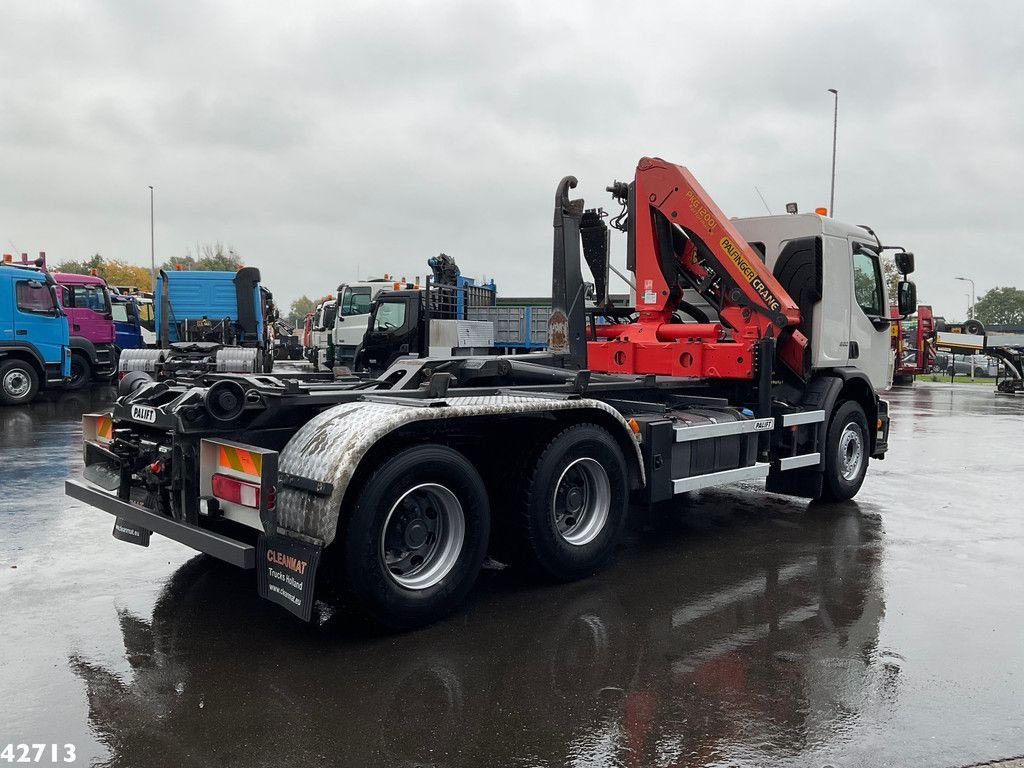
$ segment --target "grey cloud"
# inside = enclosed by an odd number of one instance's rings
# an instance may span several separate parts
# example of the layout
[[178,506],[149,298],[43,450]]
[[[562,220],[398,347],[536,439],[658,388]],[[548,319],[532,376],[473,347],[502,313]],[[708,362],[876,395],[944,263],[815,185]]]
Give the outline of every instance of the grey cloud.
[[831,135],[831,87],[840,88],[838,211],[841,218],[872,224],[888,240],[919,252],[921,294],[951,316],[962,310],[961,288],[950,275],[968,267],[982,288],[1023,281],[1010,248],[1021,239],[1021,194],[1014,169],[1021,165],[1022,17],[1017,4],[728,2],[709,7],[662,3],[345,3],[277,4],[200,2],[146,4],[125,0],[64,7],[25,2],[4,8],[12,23],[0,25],[0,144],[6,175],[0,191],[0,237],[69,257],[98,250],[112,257],[148,262],[148,183],[157,186],[157,257],[179,254],[197,241],[222,240],[259,266],[278,297],[325,293],[356,272],[423,274],[425,258],[442,249],[455,255],[468,273],[492,275],[506,293],[544,293],[549,285],[552,192],[562,174],[576,173],[589,204],[609,204],[604,185],[629,176],[640,155],[656,154],[689,166],[730,216],[763,213],[755,184],[777,212],[790,199],[807,209],[827,202]]

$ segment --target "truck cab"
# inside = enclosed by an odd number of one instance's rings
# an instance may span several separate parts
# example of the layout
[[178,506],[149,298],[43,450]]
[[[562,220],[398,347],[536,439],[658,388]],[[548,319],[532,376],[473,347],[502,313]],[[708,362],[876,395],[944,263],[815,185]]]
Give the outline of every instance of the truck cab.
[[731,219],[733,224],[750,244],[763,255],[765,264],[786,291],[802,309],[799,329],[809,341],[812,370],[854,368],[865,374],[876,392],[889,388],[891,358],[889,300],[880,260],[881,244],[869,229],[850,225],[813,213],[791,215]]
[[129,350],[121,355],[119,369],[122,374],[138,370],[159,378],[190,377],[212,371],[260,373],[269,373],[273,366],[273,324],[277,314],[270,292],[260,285],[260,271],[253,267],[244,267],[236,272],[220,271],[161,271],[157,280],[155,303],[155,320],[157,348]]
[[494,285],[476,286],[469,282],[460,287],[429,285],[423,289],[383,291],[378,293],[371,308],[369,323],[363,336],[362,347],[355,362],[356,369],[376,374],[386,369],[403,356],[451,356],[488,354],[495,345],[494,322],[490,320],[467,320],[468,309],[479,306],[492,307],[495,301]]
[[60,302],[67,316],[72,354],[70,379],[66,386],[73,390],[80,389],[92,381],[106,381],[115,373],[117,365],[117,354],[110,292],[104,280],[98,276],[55,272],[53,276],[59,289]]
[[333,363],[333,332],[338,301],[333,296],[329,296],[316,305],[314,312],[306,349],[304,350],[306,359],[317,369],[324,367],[330,367]]
[[28,403],[45,387],[62,384],[70,374],[70,358],[68,322],[57,296],[54,278],[44,271],[27,267],[2,264],[0,268],[0,404],[10,405]]
[[354,368],[355,359],[367,330],[372,302],[381,291],[393,289],[395,283],[387,277],[364,281],[343,283],[337,287],[337,307],[333,328],[334,365]]
[[138,302],[136,298],[132,296],[113,294],[111,298],[111,306],[113,319],[115,327],[115,344],[119,350],[142,348],[146,346],[144,341]]

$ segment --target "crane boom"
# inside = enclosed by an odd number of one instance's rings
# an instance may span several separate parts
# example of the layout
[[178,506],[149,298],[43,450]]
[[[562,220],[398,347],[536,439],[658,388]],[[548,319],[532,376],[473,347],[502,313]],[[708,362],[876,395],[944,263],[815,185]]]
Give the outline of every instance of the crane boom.
[[[800,309],[757,254],[686,168],[655,158],[641,158],[632,185],[618,184],[608,189],[628,206],[629,263],[636,277],[636,305],[639,316],[635,322],[596,326],[596,338],[588,343],[588,368],[598,371],[728,378],[753,378],[757,372],[754,346],[769,339],[776,344],[779,358],[800,378],[807,376],[807,339],[798,329]],[[693,288],[718,312],[719,323],[680,323],[676,316],[685,288]]]

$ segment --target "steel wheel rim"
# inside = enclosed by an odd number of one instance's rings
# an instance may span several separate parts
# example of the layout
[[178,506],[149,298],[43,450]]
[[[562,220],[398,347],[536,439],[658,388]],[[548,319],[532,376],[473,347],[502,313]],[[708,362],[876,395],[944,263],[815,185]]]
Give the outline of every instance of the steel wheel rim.
[[390,509],[381,530],[379,554],[386,573],[395,583],[404,588],[419,591],[435,586],[451,572],[460,556],[465,538],[465,517],[461,503],[452,491],[439,484],[427,483],[413,487],[400,496]]
[[556,529],[561,539],[574,546],[583,546],[593,541],[603,530],[609,517],[611,502],[611,491],[609,478],[603,466],[593,458],[579,458],[569,463],[560,475],[552,497],[552,510]]
[[845,426],[839,441],[839,463],[841,476],[847,481],[854,481],[859,474],[863,463],[864,450],[863,445],[863,437],[857,424],[851,423]]
[[24,397],[30,389],[31,385],[29,377],[24,371],[14,369],[6,373],[3,380],[3,390],[10,396],[16,398]]

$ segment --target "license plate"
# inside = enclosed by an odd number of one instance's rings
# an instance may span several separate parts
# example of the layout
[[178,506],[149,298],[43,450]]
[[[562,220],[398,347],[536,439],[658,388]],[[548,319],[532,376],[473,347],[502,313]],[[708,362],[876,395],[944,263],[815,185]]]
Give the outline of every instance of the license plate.
[[260,596],[283,607],[306,621],[310,621],[314,600],[315,577],[322,547],[283,535],[260,535],[257,547],[257,566],[258,592]]

